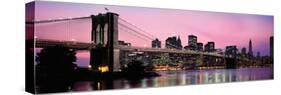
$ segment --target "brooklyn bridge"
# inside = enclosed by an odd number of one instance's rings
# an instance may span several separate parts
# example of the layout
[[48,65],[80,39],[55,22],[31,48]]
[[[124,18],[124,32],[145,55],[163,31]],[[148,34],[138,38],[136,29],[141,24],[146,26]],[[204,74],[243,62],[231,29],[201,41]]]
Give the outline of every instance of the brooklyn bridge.
[[[158,38],[157,35],[153,35],[126,20],[122,18],[117,13],[108,12],[107,13],[82,17],[66,18],[43,20],[27,21],[26,24],[36,26],[50,26],[53,24],[57,24],[64,25],[67,32],[65,35],[66,39],[58,39],[51,37],[42,37],[41,35],[45,34],[49,35],[50,34],[41,32],[49,32],[47,31],[41,31],[35,29],[34,38],[35,44],[35,48],[43,48],[55,46],[60,46],[69,48],[73,49],[77,51],[90,51],[90,62],[91,68],[96,69],[101,66],[108,66],[110,72],[119,71],[122,65],[127,64],[129,60],[134,59],[139,59],[143,61],[147,61],[147,63],[151,63],[151,60],[154,59],[160,58],[167,55],[169,59],[177,60],[178,63],[196,63],[191,66],[196,67],[205,66],[212,64],[212,66],[221,66],[225,68],[235,68],[237,64],[242,62],[249,63],[251,60],[247,58],[243,58],[218,52],[210,52],[194,50],[178,49],[179,47],[169,42],[165,44],[175,48],[158,48],[143,46],[145,47],[131,45],[131,43],[127,43],[118,39],[122,32],[123,33],[130,35],[136,38],[148,41],[152,41]],[[71,37],[71,35],[75,34],[79,36],[80,31],[76,31],[70,28],[75,28],[75,25],[80,23],[84,21],[89,21],[90,31],[83,31],[88,33],[90,37],[90,41],[81,41]],[[53,33],[52,35],[56,36],[56,32],[48,31]]]

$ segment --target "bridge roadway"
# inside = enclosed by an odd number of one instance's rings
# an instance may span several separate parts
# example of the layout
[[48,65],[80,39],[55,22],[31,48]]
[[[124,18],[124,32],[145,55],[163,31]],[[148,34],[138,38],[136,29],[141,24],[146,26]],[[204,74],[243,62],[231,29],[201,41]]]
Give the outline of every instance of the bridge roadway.
[[[147,52],[164,53],[171,53],[184,54],[188,54],[201,55],[201,54],[205,56],[224,57],[228,57],[222,54],[206,52],[195,51],[189,50],[182,50],[174,49],[156,48],[141,47],[127,46],[123,46],[119,45],[114,47],[116,49],[118,49],[126,51],[134,51]],[[34,42],[36,43],[35,46],[37,48],[43,48],[53,46],[61,46],[70,48],[80,50],[89,50],[93,48],[96,48],[96,44],[93,44],[85,42],[68,41],[50,40],[38,39]]]

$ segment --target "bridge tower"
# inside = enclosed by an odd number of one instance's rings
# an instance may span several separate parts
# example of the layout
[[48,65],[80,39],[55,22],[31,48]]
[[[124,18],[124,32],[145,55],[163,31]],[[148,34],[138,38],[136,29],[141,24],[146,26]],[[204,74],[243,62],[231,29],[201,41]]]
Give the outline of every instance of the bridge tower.
[[116,58],[114,60],[114,46],[118,44],[118,17],[119,15],[115,13],[108,12],[105,14],[91,15],[92,23],[91,40],[92,42],[91,43],[96,45],[96,48],[92,48],[90,51],[90,64],[92,69],[96,71],[105,72],[113,72],[114,66],[114,61]]

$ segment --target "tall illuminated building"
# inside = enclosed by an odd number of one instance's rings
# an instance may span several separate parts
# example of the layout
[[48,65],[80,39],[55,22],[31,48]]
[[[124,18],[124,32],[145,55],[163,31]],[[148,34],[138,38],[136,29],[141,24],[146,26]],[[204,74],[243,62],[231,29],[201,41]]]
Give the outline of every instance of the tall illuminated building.
[[192,50],[196,50],[197,48],[197,36],[193,35],[189,35],[188,38],[188,47]]

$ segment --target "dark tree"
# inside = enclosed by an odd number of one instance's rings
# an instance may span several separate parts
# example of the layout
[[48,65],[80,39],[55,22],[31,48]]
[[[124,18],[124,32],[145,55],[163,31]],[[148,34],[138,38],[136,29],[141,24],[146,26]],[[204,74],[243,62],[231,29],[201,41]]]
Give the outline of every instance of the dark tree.
[[140,61],[135,60],[127,64],[127,67],[123,67],[122,70],[125,74],[126,72],[126,75],[134,77],[137,76],[143,76],[145,73],[145,68],[144,63]]
[[55,92],[68,90],[68,87],[73,80],[74,76],[75,69],[77,68],[76,64],[72,63],[76,61],[75,51],[74,50],[63,47],[56,46],[54,47],[50,47],[42,49],[40,53],[37,54],[36,59],[36,60],[38,64],[36,66],[36,81],[37,85],[41,88],[40,90],[42,93],[47,92]]
[[145,65],[142,61],[138,60],[134,60],[130,62],[129,62],[126,67],[122,67],[122,73],[126,75],[124,76],[129,79],[131,83],[132,82],[136,81],[142,78],[149,77],[153,77],[160,76],[160,75],[150,70],[151,71],[146,71],[153,68],[148,65],[146,67]]

